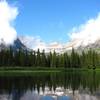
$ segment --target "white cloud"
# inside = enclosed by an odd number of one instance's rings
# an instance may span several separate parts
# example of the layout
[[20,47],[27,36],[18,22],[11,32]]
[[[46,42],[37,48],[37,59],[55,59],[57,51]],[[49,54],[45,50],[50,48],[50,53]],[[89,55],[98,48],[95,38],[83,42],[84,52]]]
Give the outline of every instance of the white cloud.
[[81,41],[83,45],[86,45],[90,43],[94,43],[97,39],[100,39],[100,13],[94,18],[90,19],[85,23],[79,26],[80,27],[75,27],[73,28],[71,34],[70,32],[70,36],[71,40],[79,40],[80,43]]
[[42,40],[39,36],[33,37],[35,36],[19,36],[19,38],[22,42],[23,44],[27,46],[27,47],[32,49],[35,50],[40,49],[41,50],[46,49],[46,43],[42,41]]
[[41,51],[45,50],[45,52],[49,52],[52,51],[52,53],[55,49],[56,52],[62,51],[60,50],[63,49],[63,44],[61,44],[57,42],[53,42],[47,43],[42,40],[38,35],[37,37],[31,36],[19,36],[19,38],[24,45],[29,48],[37,51],[39,49]]
[[17,7],[12,6],[8,4],[6,0],[1,0],[0,3],[0,43],[2,39],[4,40],[6,44],[10,44],[14,42],[13,41],[16,39],[17,33],[15,29],[12,24],[18,14],[18,10]]

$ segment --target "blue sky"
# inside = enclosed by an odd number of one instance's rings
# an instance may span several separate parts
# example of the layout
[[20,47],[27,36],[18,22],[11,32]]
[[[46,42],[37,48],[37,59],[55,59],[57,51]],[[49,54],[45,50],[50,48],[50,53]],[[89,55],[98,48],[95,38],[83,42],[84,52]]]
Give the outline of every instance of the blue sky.
[[69,41],[69,38],[68,33],[74,28],[72,27],[76,27],[84,23],[91,18],[93,18],[97,16],[97,15],[100,11],[100,0],[8,0],[9,4],[16,4],[18,8],[19,14],[16,19],[15,23],[15,27],[17,31],[18,35],[27,35],[35,37],[38,36],[44,41],[48,43],[49,42],[55,41],[64,42]]

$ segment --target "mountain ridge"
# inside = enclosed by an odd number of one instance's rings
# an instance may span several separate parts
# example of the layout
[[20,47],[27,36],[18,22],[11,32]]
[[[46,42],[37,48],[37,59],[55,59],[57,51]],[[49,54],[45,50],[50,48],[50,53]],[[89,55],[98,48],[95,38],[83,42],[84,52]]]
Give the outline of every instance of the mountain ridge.
[[23,44],[19,38],[16,38],[16,40],[14,40],[13,44],[6,44],[4,40],[2,38],[0,45],[0,50],[6,49],[10,49],[10,48],[15,51],[22,50],[24,51],[29,49]]
[[39,44],[40,49],[39,47],[38,49],[38,45],[35,45],[36,40],[35,42],[34,37],[32,41],[32,38],[27,37],[29,38],[27,38],[23,36],[23,38],[20,38],[22,42],[23,44],[24,42],[24,45],[31,47],[35,47],[30,49],[35,50],[37,50],[35,49],[37,46],[37,49],[43,50],[45,50],[47,52],[53,51],[51,52],[55,51],[54,50],[59,53],[62,53],[67,51],[72,50],[72,48],[79,50],[80,49],[81,50],[88,49],[93,48],[91,49],[100,48],[100,39],[98,39],[95,41],[90,40],[88,39],[89,40],[79,39],[75,39],[68,42],[64,44],[63,43],[55,42],[51,43],[53,42],[46,44],[48,43],[43,43],[43,42],[42,40]]
[[[94,49],[99,49],[100,47],[100,39],[97,40],[93,43],[89,43],[89,41],[87,45],[83,45],[85,44],[83,42],[86,40],[80,40],[76,39],[76,40],[71,41],[65,44],[62,44],[57,42],[54,44],[53,42],[52,45],[48,44],[45,45],[43,49],[44,50],[47,52],[53,51],[51,52],[55,51],[54,50],[59,53],[62,53],[72,49],[73,48],[77,50],[78,50],[82,51],[80,50],[91,49],[89,48]],[[26,51],[26,50],[30,51],[31,50],[35,50],[30,48],[26,45],[28,43],[24,43],[22,39],[21,41],[21,38],[17,37],[16,40],[14,40],[13,44],[7,45],[2,38],[0,41],[1,41],[0,46],[0,50],[5,49],[12,48],[12,50],[16,51],[17,50],[21,50]],[[33,40],[31,44],[35,45],[34,44],[33,42],[34,42]],[[29,40],[26,41],[31,42]]]

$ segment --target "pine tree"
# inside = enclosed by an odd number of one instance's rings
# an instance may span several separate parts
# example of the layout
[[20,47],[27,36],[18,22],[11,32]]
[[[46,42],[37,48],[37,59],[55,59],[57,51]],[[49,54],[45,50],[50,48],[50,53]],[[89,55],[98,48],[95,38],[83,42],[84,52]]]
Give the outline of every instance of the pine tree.
[[51,59],[51,67],[56,67],[56,54],[55,50],[52,54]]
[[36,55],[36,66],[40,67],[41,65],[41,56],[39,48]]
[[59,67],[64,67],[65,65],[65,61],[64,63],[65,59],[64,61],[64,55],[62,54],[58,57],[60,57],[59,60]]
[[41,66],[43,67],[47,67],[46,62],[47,64],[46,54],[45,56],[45,51],[43,50],[41,54]]

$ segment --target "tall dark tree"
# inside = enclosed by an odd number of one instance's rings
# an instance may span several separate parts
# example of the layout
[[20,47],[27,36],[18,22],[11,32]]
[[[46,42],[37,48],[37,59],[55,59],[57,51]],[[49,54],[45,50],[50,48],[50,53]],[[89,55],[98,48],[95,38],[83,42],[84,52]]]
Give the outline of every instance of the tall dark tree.
[[36,66],[40,67],[41,63],[41,54],[39,48],[36,55]]
[[44,49],[41,54],[41,65],[42,67],[46,67],[47,65],[47,61]]
[[56,54],[55,50],[52,54],[51,59],[51,67],[56,67]]

